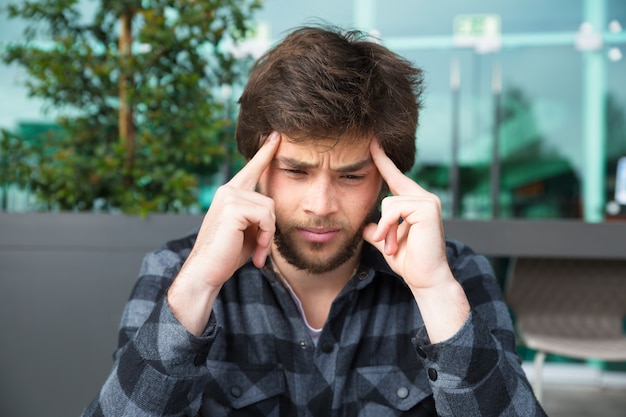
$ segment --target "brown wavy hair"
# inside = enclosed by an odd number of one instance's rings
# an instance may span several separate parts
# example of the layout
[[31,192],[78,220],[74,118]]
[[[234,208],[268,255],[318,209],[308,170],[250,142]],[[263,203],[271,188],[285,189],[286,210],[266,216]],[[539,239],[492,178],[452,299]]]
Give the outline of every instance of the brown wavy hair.
[[264,54],[255,64],[239,101],[240,107],[236,131],[237,146],[241,154],[249,160],[256,152],[265,137],[274,130],[286,134],[291,140],[301,141],[325,139],[344,140],[367,140],[377,138],[385,151],[401,171],[406,172],[414,165],[416,149],[415,141],[423,82],[422,71],[403,58],[381,45],[364,33],[357,31],[341,31],[336,27],[307,26],[298,28],[286,36],[284,40]]

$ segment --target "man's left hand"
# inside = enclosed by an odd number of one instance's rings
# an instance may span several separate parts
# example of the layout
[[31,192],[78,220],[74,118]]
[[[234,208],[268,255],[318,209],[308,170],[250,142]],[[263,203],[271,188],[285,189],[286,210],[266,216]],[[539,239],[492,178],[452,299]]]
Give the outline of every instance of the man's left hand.
[[389,187],[392,195],[383,199],[381,206],[381,217],[378,224],[371,223],[364,228],[363,237],[381,252],[392,269],[404,279],[413,294],[425,324],[431,343],[435,343],[448,339],[458,331],[466,320],[470,310],[469,303],[462,287],[452,274],[447,260],[445,238],[441,213],[441,204],[438,197],[427,191],[400,171],[384,152],[377,141],[373,140],[370,146],[370,153],[375,164],[382,177]]

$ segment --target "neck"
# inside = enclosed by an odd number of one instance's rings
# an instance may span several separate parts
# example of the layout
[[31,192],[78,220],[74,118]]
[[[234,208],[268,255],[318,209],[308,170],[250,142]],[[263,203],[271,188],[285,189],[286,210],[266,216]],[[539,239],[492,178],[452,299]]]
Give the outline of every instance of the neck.
[[272,262],[276,273],[283,279],[288,282],[293,289],[299,288],[306,290],[316,291],[326,288],[343,288],[355,272],[358,267],[360,259],[360,248],[355,251],[355,255],[346,262],[334,270],[323,273],[317,274],[297,268],[290,264],[283,258],[275,247],[274,247],[271,253]]
[[359,265],[360,255],[360,249],[357,250],[352,258],[334,270],[325,273],[315,274],[296,268],[287,262],[274,247],[271,256],[275,272],[290,285],[302,303],[307,321],[315,327],[322,327],[329,313],[332,303],[339,293],[354,274]]

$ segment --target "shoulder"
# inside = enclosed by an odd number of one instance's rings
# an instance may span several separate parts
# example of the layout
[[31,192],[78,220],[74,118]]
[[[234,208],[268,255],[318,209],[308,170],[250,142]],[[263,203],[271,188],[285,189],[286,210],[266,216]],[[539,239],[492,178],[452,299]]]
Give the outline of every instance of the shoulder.
[[168,241],[158,250],[155,252],[158,253],[165,252],[175,254],[180,257],[186,259],[195,243],[197,236],[197,232],[194,232],[183,237]]
[[474,250],[469,246],[463,242],[447,236],[445,241],[447,254],[449,259],[455,259],[467,257],[478,256]]
[[168,241],[158,249],[145,255],[142,266],[141,275],[149,274],[166,275],[168,270],[174,269],[178,270],[182,265],[188,256],[195,242],[197,234],[193,233],[183,237]]
[[138,278],[131,294],[131,299],[156,300],[160,299],[175,277],[189,254],[195,240],[196,234],[194,233],[178,239],[172,240],[167,242],[160,248],[145,255],[142,262]]
[[492,277],[494,274],[490,261],[484,256],[475,252],[471,247],[460,241],[450,238],[446,238],[446,251],[450,267],[454,275],[461,281],[468,278],[480,276],[485,277],[485,276]]
[[500,284],[497,279],[491,262],[488,258],[482,255],[478,254],[465,244],[459,241],[452,239],[446,239],[448,260],[452,273],[463,287],[473,308],[484,316],[492,317],[496,320],[502,320],[501,317],[508,317]]

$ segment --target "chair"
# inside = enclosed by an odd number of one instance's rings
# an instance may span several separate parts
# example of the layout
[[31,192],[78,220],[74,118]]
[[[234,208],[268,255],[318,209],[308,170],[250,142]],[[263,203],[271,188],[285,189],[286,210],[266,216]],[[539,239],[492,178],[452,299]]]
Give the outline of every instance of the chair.
[[512,262],[505,291],[508,303],[514,313],[517,329],[524,344],[537,351],[534,362],[535,374],[533,388],[538,399],[542,402],[542,367],[547,353],[578,359],[597,359],[607,361],[626,361],[626,336],[624,332],[626,313],[626,260],[518,258]]

